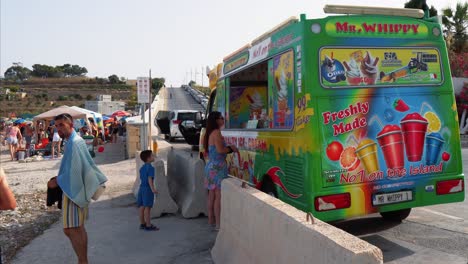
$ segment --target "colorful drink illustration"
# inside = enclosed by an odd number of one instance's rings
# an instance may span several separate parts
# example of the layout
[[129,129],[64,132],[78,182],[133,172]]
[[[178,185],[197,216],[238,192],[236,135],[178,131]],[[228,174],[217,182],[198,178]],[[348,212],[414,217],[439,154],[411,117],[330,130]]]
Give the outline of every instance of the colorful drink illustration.
[[400,122],[403,134],[405,145],[406,153],[408,161],[414,162],[421,161],[424,145],[427,128],[428,123],[426,119],[422,117],[419,113],[412,113],[405,116]]
[[426,165],[433,165],[437,164],[438,161],[441,156],[441,151],[445,141],[442,136],[438,133],[431,133],[426,136],[426,154],[425,158],[426,162]]
[[377,145],[373,140],[369,139],[365,139],[361,140],[357,147],[356,152],[356,153],[358,157],[364,165],[365,168],[368,174],[369,173],[379,171],[379,165],[377,155]]
[[377,139],[380,146],[382,150],[386,164],[388,169],[400,169],[404,167],[403,135],[401,130],[398,125],[386,125],[377,135]]

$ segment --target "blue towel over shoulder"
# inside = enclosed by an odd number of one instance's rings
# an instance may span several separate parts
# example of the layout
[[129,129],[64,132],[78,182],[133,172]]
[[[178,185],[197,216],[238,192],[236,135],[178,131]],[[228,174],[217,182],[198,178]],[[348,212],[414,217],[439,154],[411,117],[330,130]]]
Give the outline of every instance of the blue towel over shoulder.
[[76,204],[80,207],[86,207],[90,202],[92,197],[101,184],[105,183],[107,180],[106,176],[101,172],[90,155],[85,142],[74,130],[65,145],[65,151],[62,160],[57,179],[57,181],[63,192]]

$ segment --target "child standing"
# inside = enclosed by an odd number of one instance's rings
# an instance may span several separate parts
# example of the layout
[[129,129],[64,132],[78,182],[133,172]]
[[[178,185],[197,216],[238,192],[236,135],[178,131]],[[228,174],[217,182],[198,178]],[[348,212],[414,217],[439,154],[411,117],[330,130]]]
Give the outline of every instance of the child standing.
[[151,224],[151,215],[150,213],[154,203],[154,196],[157,192],[154,186],[155,168],[151,164],[154,160],[153,154],[151,150],[143,150],[140,155],[141,160],[145,163],[140,169],[140,184],[137,201],[137,204],[139,208],[140,228],[149,231],[156,231],[160,229],[158,227]]

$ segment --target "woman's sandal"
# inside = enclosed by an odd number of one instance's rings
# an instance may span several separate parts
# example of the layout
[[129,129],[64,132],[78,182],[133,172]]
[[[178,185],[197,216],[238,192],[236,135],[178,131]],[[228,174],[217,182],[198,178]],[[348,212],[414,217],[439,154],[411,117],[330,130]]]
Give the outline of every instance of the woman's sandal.
[[144,228],[145,231],[157,231],[160,229],[156,226],[152,225],[148,227],[146,225]]
[[140,224],[140,229],[143,229],[141,230],[145,229],[146,225],[144,224]]

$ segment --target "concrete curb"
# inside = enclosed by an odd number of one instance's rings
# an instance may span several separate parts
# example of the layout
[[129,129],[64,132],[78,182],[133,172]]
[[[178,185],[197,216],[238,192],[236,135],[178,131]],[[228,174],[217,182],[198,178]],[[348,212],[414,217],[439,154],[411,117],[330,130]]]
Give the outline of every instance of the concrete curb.
[[170,194],[174,199],[181,210],[181,213],[184,218],[190,218],[197,217],[201,214],[207,215],[207,209],[206,205],[207,197],[207,192],[204,186],[204,162],[195,155],[184,151],[177,151],[172,149],[167,153],[168,177],[168,185]]
[[[155,169],[156,173],[154,183],[158,192],[158,196],[155,196],[155,200],[154,205],[151,211],[151,217],[154,218],[159,217],[164,213],[177,213],[178,209],[177,205],[170,195],[169,196],[168,182],[165,171],[164,161],[158,158],[152,164]],[[136,199],[140,183],[140,177],[139,172],[141,167],[143,163],[139,157],[140,152],[136,152],[136,177],[133,188],[133,193]]]
[[299,210],[253,188],[242,188],[239,179],[225,179],[222,184],[221,229],[218,234],[215,245],[211,252],[214,263],[257,263],[350,263],[356,264],[373,263],[383,263],[382,250],[352,235],[316,219],[314,224],[306,220],[306,214]]

